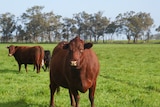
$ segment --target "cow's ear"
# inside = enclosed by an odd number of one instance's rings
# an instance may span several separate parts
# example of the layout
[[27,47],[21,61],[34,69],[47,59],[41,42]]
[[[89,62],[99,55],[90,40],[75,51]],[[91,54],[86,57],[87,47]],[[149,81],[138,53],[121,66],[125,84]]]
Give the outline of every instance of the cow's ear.
[[85,43],[84,45],[84,49],[88,49],[92,47],[94,45],[91,43]]
[[5,47],[9,49],[9,46]]
[[68,49],[69,48],[69,44],[64,44],[63,47],[63,49]]

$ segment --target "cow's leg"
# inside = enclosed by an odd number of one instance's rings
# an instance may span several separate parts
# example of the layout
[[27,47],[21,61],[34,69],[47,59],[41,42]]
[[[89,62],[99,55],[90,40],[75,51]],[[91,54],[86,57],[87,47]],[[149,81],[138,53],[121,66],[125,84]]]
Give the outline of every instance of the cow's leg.
[[19,73],[21,70],[21,64],[18,64],[19,68]]
[[94,82],[91,88],[89,88],[89,98],[91,105],[91,107],[94,107],[94,97],[96,84],[96,80],[95,83]]
[[41,72],[40,71],[40,65],[38,64],[36,64],[37,73]]
[[45,72],[46,70],[45,65],[43,65],[42,68]]
[[45,67],[46,65],[46,70],[49,69],[49,62],[46,62]]
[[39,64],[38,67],[38,74],[40,72],[41,64]]
[[25,66],[26,73],[28,71],[27,68],[27,64],[24,64]]
[[73,95],[70,89],[69,91],[70,98],[71,104],[71,106],[74,107],[75,105],[75,100]]
[[34,65],[33,72],[35,69],[35,63]]
[[79,107],[79,101],[80,97],[77,90],[75,90],[71,92],[73,93],[76,104],[76,106],[74,107]]
[[56,85],[54,85],[50,84],[50,107],[54,107],[54,94],[57,88]]

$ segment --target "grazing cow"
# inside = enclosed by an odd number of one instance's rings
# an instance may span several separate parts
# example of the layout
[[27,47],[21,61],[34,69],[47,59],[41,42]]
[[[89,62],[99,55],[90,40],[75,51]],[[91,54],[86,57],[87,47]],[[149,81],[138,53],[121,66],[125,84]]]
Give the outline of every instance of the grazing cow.
[[43,66],[44,62],[43,60],[44,56],[44,49],[40,46],[35,46],[31,47],[27,46],[17,46],[11,45],[7,47],[9,51],[9,54],[7,55],[11,56],[13,55],[17,62],[19,67],[19,73],[21,69],[21,65],[23,64],[25,65],[26,73],[27,71],[27,64],[34,64],[35,68],[36,66],[37,72],[38,74],[40,71],[41,66]]
[[94,96],[96,85],[96,81],[99,71],[99,63],[98,59],[96,55],[91,48],[93,44],[91,43],[83,43],[85,42],[79,38],[81,37],[78,36],[72,40],[68,43],[62,42],[57,45],[54,49],[52,53],[52,56],[50,64],[50,106],[54,107],[55,106],[54,101],[54,94],[56,90],[59,91],[59,87],[61,86],[65,88],[69,89],[69,93],[71,102],[71,106],[76,107],[80,106],[79,105],[79,103],[80,95],[79,97],[78,91],[85,93],[89,88],[89,99],[91,103],[91,107],[94,107]]
[[50,59],[51,61],[51,55],[49,50],[45,50],[44,53],[44,62],[45,68],[43,65],[42,67],[44,71],[46,71],[48,67],[49,70]]

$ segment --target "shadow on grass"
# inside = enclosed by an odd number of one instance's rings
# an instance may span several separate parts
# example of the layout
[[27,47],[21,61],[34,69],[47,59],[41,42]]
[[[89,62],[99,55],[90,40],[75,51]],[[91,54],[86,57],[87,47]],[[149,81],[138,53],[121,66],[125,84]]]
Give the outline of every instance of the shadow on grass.
[[21,73],[17,70],[7,69],[0,69],[0,72],[1,74],[6,73],[12,73],[16,74]]
[[[21,72],[28,73],[24,70],[22,70],[19,72],[18,70],[6,69],[1,69],[0,67],[0,74],[11,73],[16,74],[23,73]],[[46,71],[43,71],[42,67],[40,71],[41,72],[49,72],[48,68]],[[28,70],[28,72],[36,72],[36,70],[32,69],[34,70]]]
[[0,107],[47,107],[50,105],[43,105],[35,104],[31,104],[25,103],[27,102],[23,99],[21,99],[16,101],[4,102],[5,103],[0,102]]

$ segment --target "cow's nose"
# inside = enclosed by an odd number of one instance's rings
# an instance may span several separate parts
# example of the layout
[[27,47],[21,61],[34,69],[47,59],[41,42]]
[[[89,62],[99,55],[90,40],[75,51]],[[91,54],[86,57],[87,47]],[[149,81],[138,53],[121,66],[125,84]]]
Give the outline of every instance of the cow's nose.
[[71,61],[70,65],[73,66],[77,66],[77,61]]

